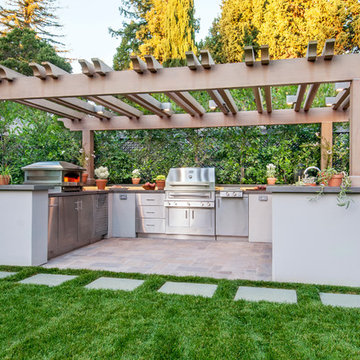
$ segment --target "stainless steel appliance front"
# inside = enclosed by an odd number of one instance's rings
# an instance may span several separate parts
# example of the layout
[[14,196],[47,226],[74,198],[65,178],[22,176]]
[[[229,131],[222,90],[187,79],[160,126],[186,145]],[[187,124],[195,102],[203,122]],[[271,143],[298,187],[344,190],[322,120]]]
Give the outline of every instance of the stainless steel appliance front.
[[215,236],[215,168],[172,168],[169,172],[166,182],[165,193],[165,226],[166,234],[183,235],[196,235]]

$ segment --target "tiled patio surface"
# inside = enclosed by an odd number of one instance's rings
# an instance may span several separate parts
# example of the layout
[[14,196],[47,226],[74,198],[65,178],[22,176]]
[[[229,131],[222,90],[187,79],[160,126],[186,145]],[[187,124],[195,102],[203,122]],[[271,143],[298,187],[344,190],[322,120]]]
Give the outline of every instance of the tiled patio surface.
[[50,260],[44,267],[70,268],[79,269],[104,270],[119,272],[135,272],[147,274],[151,273],[181,276],[198,276],[218,278],[260,280],[271,280],[272,248],[271,244],[261,243],[204,241],[192,241],[139,238],[134,239],[122,238],[106,239]]

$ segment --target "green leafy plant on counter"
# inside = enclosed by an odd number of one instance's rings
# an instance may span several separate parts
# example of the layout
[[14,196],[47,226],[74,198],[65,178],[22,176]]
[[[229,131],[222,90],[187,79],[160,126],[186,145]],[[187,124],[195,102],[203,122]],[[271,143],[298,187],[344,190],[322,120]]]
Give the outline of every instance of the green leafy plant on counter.
[[164,175],[158,175],[155,177],[155,181],[157,181],[166,180],[166,176]]

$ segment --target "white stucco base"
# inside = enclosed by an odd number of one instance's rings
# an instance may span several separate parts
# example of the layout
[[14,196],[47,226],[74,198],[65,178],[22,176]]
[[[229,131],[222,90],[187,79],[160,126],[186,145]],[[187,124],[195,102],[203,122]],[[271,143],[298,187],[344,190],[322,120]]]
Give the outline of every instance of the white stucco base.
[[47,262],[47,244],[48,222],[48,190],[42,191],[0,191],[0,265],[11,265],[34,266],[43,264]]
[[337,194],[326,194],[317,201],[308,201],[315,194],[307,193],[273,193],[273,233],[273,281],[295,282],[352,286],[360,286],[360,194],[351,195],[353,201],[348,209],[337,206],[336,199]]

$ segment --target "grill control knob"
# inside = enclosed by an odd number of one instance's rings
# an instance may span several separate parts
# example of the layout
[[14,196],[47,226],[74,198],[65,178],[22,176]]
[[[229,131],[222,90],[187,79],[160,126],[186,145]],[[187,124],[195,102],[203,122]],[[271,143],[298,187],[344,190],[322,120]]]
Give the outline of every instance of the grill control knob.
[[211,203],[210,202],[206,205],[209,207],[211,207]]
[[205,205],[205,203],[200,204],[202,205],[203,208]]
[[177,203],[175,201],[174,205],[177,206]]
[[229,197],[230,195],[229,191],[228,193],[227,191],[226,196]]

